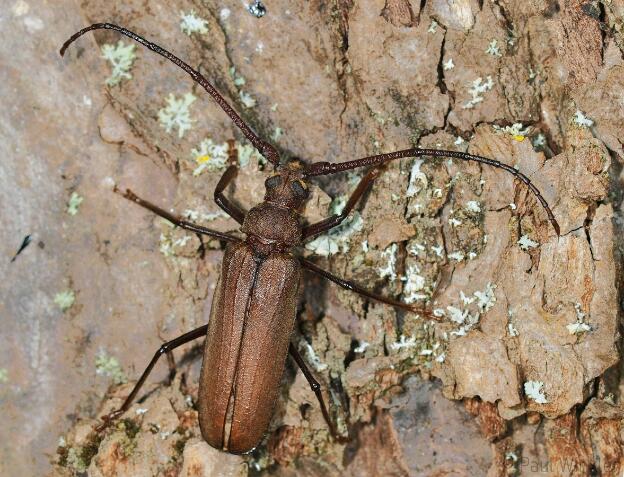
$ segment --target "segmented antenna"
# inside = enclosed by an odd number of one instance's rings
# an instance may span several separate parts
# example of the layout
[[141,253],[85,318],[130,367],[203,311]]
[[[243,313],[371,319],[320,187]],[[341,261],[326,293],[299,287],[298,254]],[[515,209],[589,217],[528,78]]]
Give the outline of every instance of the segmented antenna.
[[379,165],[389,161],[401,158],[425,156],[442,157],[449,157],[467,161],[472,161],[489,165],[507,171],[527,185],[527,186],[536,197],[547,213],[548,218],[557,234],[560,235],[560,228],[548,204],[540,192],[533,184],[528,177],[511,166],[496,160],[480,156],[457,151],[430,149],[413,148],[399,151],[371,156],[355,160],[338,163],[319,162],[308,165],[306,169],[306,177],[315,176],[328,175],[361,167]]
[[90,31],[102,29],[114,30],[128,37],[169,60],[188,73],[194,81],[203,87],[215,100],[218,104],[253,145],[263,157],[276,166],[279,166],[279,155],[276,149],[270,144],[258,137],[221,95],[210,83],[203,75],[179,58],[165,49],[154,43],[149,41],[133,32],[117,25],[109,23],[96,23],[79,31],[70,37],[63,45],[60,50],[61,57],[63,56],[68,46],[81,36]]

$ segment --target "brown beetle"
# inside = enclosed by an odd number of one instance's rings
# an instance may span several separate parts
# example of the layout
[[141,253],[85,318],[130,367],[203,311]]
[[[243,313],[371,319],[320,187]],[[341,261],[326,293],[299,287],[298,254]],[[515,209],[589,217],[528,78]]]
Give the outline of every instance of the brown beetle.
[[[306,259],[293,255],[293,249],[304,242],[340,224],[350,213],[378,175],[382,164],[398,158],[424,156],[441,156],[479,162],[503,169],[524,182],[542,204],[558,235],[559,227],[544,198],[526,176],[504,163],[483,157],[460,152],[414,148],[336,164],[321,162],[307,165],[296,159],[281,164],[277,150],[256,135],[203,75],[169,52],[126,29],[110,23],[93,24],[74,34],[60,49],[61,56],[72,42],[88,31],[102,29],[115,30],[168,59],[184,70],[211,95],[253,145],[275,168],[275,174],[265,181],[266,191],[263,202],[246,212],[225,197],[224,191],[237,174],[238,164],[234,143],[230,142],[229,165],[216,187],[214,197],[217,204],[241,225],[244,239],[196,225],[173,215],[125,190],[125,197],[182,228],[227,242],[219,281],[216,289],[208,324],[187,333],[161,346],[120,409],[106,416],[100,430],[127,410],[160,356],[196,338],[206,336],[198,397],[200,426],[203,437],[211,446],[232,453],[244,453],[253,449],[261,440],[269,425],[288,351],[299,365],[317,397],[333,437],[342,440],[329,417],[319,386],[294,346],[289,343],[296,316],[297,295],[302,267],[322,276],[345,288],[381,302],[434,319],[430,311],[377,295],[325,271]],[[306,181],[309,177],[331,174],[365,166],[373,166],[361,180],[341,213],[316,223],[304,225],[299,213],[309,194]]]

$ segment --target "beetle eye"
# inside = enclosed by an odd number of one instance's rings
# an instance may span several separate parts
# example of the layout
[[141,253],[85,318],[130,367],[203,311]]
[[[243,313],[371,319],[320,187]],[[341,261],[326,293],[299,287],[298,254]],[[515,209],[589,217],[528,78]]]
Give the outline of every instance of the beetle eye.
[[281,175],[277,174],[266,179],[265,184],[266,189],[271,189],[275,188],[281,184],[282,180],[282,179]]
[[298,180],[291,182],[291,187],[296,196],[303,198],[307,197],[308,195],[308,189],[306,185],[303,181],[299,180]]

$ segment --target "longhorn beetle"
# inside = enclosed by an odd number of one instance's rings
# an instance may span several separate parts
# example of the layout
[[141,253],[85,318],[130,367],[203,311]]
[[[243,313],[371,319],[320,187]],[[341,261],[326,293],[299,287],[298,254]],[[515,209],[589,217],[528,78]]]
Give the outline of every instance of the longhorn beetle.
[[[172,214],[126,190],[122,196],[184,229],[227,242],[208,323],[162,345],[155,354],[121,408],[105,416],[99,431],[128,409],[160,356],[192,340],[206,336],[198,395],[199,423],[203,437],[212,447],[232,453],[245,453],[255,448],[268,428],[288,351],[298,364],[318,399],[323,415],[335,439],[342,440],[330,418],[319,386],[290,339],[296,317],[297,294],[302,267],[343,287],[383,303],[435,319],[430,311],[375,294],[351,282],[332,275],[307,259],[294,255],[294,248],[342,223],[380,173],[382,164],[395,159],[421,156],[448,157],[481,163],[505,170],[526,184],[542,205],[557,234],[560,230],[551,210],[539,191],[526,176],[510,166],[495,160],[462,152],[414,148],[339,163],[319,162],[307,164],[298,159],[282,162],[275,147],[258,137],[203,75],[167,50],[122,27],[108,23],[96,23],[77,32],[66,41],[59,52],[62,56],[70,44],[87,32],[100,29],[115,30],[166,58],[185,71],[210,94],[262,156],[274,166],[275,173],[265,181],[266,192],[262,203],[246,211],[225,197],[224,191],[237,175],[238,163],[231,140],[228,166],[214,190],[214,201],[240,225],[244,239],[194,224]],[[366,166],[371,166],[349,198],[342,212],[315,223],[304,225],[299,213],[309,194],[307,182],[310,177],[332,174]]]

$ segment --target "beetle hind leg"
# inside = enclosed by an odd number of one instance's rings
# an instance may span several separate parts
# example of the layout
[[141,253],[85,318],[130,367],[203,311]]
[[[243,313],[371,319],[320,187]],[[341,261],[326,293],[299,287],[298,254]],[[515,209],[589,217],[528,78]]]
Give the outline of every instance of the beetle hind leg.
[[196,329],[186,333],[172,340],[161,345],[144,371],[131,392],[120,408],[101,418],[104,422],[96,428],[96,432],[100,432],[107,428],[111,423],[125,413],[129,408],[158,360],[162,355],[171,351],[176,348],[193,340],[206,335],[207,331],[208,325],[204,325]]
[[303,359],[294,345],[290,342],[289,352],[305,376],[312,390],[315,394],[319,402],[323,416],[335,441],[341,443],[346,443],[350,441],[350,436],[345,437],[339,434],[334,423],[330,418],[324,399],[322,395],[320,383],[315,379],[310,371],[307,367]]

